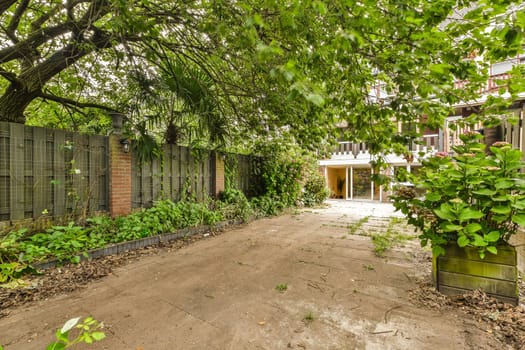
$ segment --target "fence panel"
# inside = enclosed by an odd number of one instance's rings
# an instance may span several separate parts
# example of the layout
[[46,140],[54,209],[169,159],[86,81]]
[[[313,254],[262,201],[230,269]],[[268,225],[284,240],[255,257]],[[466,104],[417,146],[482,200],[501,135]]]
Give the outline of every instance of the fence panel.
[[10,140],[10,164],[9,183],[10,197],[10,201],[9,205],[10,209],[11,220],[19,220],[24,218],[24,197],[25,193],[24,186],[24,164],[25,166],[24,158],[25,154],[24,149],[25,142],[24,137],[24,125],[18,124],[9,124]]
[[140,173],[141,175],[138,157],[136,155],[134,151],[132,154],[132,208],[136,208],[140,207],[141,201],[141,188]]
[[10,152],[9,131],[7,123],[0,123],[0,221],[9,220],[10,215],[9,210],[10,196],[9,187],[10,157],[9,158]]
[[258,177],[256,174],[256,158],[252,156],[232,154],[227,154],[225,162],[225,175],[227,178],[227,185],[240,190],[248,196],[254,195],[258,186]]
[[87,136],[64,131],[25,126],[20,124],[0,122],[0,221],[14,221],[24,219],[37,218],[45,214],[58,218],[67,215],[86,215],[91,212],[108,210],[108,172],[107,137],[99,136]]
[[171,145],[164,145],[162,158],[140,163],[135,153],[133,156],[132,196],[133,200],[132,206],[135,208],[142,207],[150,207],[156,199],[167,198],[176,202],[189,195],[198,200],[202,200],[211,195],[213,176],[210,162],[211,160],[209,151],[203,151],[199,154],[194,155],[190,148],[181,146]]
[[181,147],[183,146],[179,147],[180,157],[180,162],[181,168],[180,166],[179,187],[180,194],[181,200],[186,195],[185,191],[187,191],[187,183],[189,168],[189,149],[186,147]]

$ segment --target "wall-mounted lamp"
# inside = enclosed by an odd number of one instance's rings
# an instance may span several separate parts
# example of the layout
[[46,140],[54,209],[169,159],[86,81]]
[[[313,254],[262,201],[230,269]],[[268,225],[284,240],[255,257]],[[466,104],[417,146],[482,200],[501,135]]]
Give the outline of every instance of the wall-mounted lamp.
[[120,143],[122,146],[124,153],[129,153],[130,149],[130,141],[127,139],[122,139],[121,138]]

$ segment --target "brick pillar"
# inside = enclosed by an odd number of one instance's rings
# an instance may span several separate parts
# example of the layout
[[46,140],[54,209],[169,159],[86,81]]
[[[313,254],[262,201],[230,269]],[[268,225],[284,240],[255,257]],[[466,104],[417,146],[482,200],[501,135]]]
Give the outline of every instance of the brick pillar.
[[225,190],[225,167],[224,160],[222,155],[216,152],[214,152],[214,195],[217,196],[220,192]]
[[114,134],[109,137],[109,145],[110,157],[109,164],[110,172],[109,195],[110,213],[112,217],[130,214],[132,207],[132,189],[131,185],[132,169],[132,152],[124,153],[122,144],[120,142],[122,136],[118,134]]

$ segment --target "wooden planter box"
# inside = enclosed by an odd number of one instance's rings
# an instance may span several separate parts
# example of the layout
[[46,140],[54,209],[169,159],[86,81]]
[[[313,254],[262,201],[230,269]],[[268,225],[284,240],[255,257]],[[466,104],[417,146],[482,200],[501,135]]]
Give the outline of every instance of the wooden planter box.
[[480,258],[477,249],[468,247],[462,248],[452,245],[446,248],[446,254],[437,258],[433,257],[433,279],[438,291],[446,295],[455,295],[462,294],[468,291],[478,289],[483,289],[488,295],[492,296],[501,301],[517,305],[519,301],[517,257],[516,249],[511,246],[499,246],[497,255],[487,253],[484,259]]

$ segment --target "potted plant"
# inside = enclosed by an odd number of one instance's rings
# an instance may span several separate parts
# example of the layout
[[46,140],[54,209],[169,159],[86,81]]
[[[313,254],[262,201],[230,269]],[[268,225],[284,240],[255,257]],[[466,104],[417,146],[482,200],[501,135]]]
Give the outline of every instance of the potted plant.
[[484,137],[474,131],[460,136],[464,144],[453,147],[453,154],[439,152],[424,161],[422,170],[416,175],[410,174],[408,180],[414,184],[415,188],[398,188],[393,198],[394,204],[421,233],[419,237],[423,246],[431,244],[434,261],[434,280],[439,290],[446,294],[454,294],[471,289],[483,288],[486,292],[506,301],[517,303],[518,299],[517,276],[517,257],[515,249],[508,244],[509,238],[518,231],[519,226],[525,226],[525,183],[524,174],[520,172],[525,166],[522,152],[505,142],[496,142],[487,150],[485,145],[479,141]]

